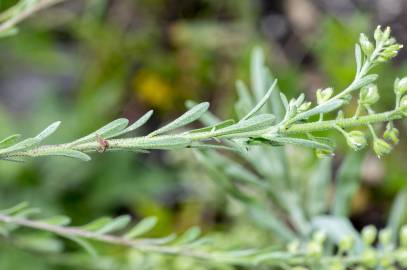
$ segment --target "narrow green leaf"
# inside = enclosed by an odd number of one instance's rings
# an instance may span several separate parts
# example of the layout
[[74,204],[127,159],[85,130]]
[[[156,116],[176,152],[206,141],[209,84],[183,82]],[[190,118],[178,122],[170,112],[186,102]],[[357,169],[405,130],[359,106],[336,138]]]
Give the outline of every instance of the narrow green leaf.
[[289,122],[294,122],[299,120],[306,119],[312,116],[330,112],[335,110],[341,107],[345,104],[345,101],[341,99],[334,99],[332,100],[317,106],[312,109],[309,110],[299,114],[291,121]]
[[[307,193],[307,209],[310,216],[315,216],[320,215],[326,212],[327,203],[327,194],[329,182],[330,182],[332,177],[331,173],[332,169],[331,167],[332,159],[330,158],[319,159],[318,163],[310,177],[308,178],[306,191]],[[318,190],[320,192],[315,192]]]
[[80,246],[93,257],[97,257],[98,254],[97,253],[96,249],[87,241],[78,237],[70,236],[71,235],[59,234],[62,236],[76,243]]
[[170,137],[156,137],[144,138],[138,139],[134,146],[132,146],[130,143],[129,147],[136,147],[137,150],[137,148],[144,149],[163,149],[161,150],[177,149],[184,148],[190,144],[190,140],[184,137],[172,137],[168,136]]
[[4,139],[0,141],[0,148],[5,148],[10,146],[14,144],[21,136],[20,134],[16,134],[9,136]]
[[216,132],[218,135],[222,135],[233,134],[245,132],[271,127],[274,122],[275,118],[274,115],[270,114],[260,114],[262,115],[257,115],[253,117],[243,121],[241,121],[235,124],[219,130]]
[[39,139],[35,138],[28,138],[18,143],[6,148],[0,150],[0,152],[1,154],[6,153],[10,153],[19,151],[25,149],[27,149],[39,143],[40,141]]
[[74,158],[84,161],[90,161],[91,159],[92,158],[88,155],[82,152],[75,150],[68,149],[64,149],[58,150],[60,149],[54,150],[52,149],[46,152],[42,152],[35,155],[40,156],[63,156],[67,157]]
[[[399,230],[403,224],[406,224],[407,220],[407,188],[405,188],[400,191],[399,192],[392,205],[387,224],[388,227],[392,229],[393,232],[399,231]],[[394,236],[396,236],[395,233]]]
[[85,225],[81,226],[81,228],[87,231],[96,231],[102,228],[108,224],[112,221],[112,218],[110,217],[101,217]]
[[48,218],[39,220],[39,221],[52,225],[62,226],[66,226],[70,224],[71,220],[69,217],[65,216],[58,215],[60,216],[55,216]]
[[360,168],[362,160],[362,154],[358,152],[354,152],[352,151],[345,159],[339,169],[336,178],[336,185],[334,197],[334,201],[332,207],[332,213],[337,216],[348,216],[350,204],[351,199],[357,190],[360,184]]
[[123,229],[124,228],[128,225],[131,220],[130,216],[126,215],[124,215],[113,219],[112,221],[108,223],[104,226],[96,231],[97,233],[102,234],[106,234]]
[[118,133],[114,135],[115,137],[128,133],[137,129],[145,124],[151,117],[153,113],[153,110],[150,110],[141,117],[136,121],[125,129]]
[[251,67],[250,69],[251,73],[251,77],[252,89],[255,95],[257,101],[259,102],[265,94],[266,86],[265,81],[265,77],[264,56],[263,51],[260,47],[256,47],[255,49],[254,47],[251,57]]
[[113,137],[123,131],[127,126],[129,122],[128,119],[122,118],[120,118],[113,121],[94,132],[90,133],[90,134],[75,141],[71,144],[76,144],[83,143],[96,140],[96,134],[100,135],[103,138],[107,139]]
[[[199,120],[205,125],[207,126],[211,126],[221,122],[221,120],[213,114],[210,112],[208,111],[202,115]],[[189,109],[190,109],[197,105],[198,103],[195,102],[190,100],[188,100],[185,102],[185,106]]]
[[363,59],[362,58],[362,54],[361,49],[358,43],[357,45],[356,43],[355,48],[355,52],[356,68],[356,73],[358,74],[360,71],[362,64]]
[[377,74],[370,74],[363,77],[363,78],[359,80],[355,83],[351,85],[350,91],[353,91],[362,88],[362,87],[371,83],[377,80],[378,76]]
[[300,138],[284,137],[273,137],[267,138],[269,137],[263,137],[273,142],[275,142],[283,144],[290,144],[297,145],[310,148],[323,149],[332,151],[334,149],[329,145],[321,142],[305,139]]
[[198,119],[207,111],[209,107],[209,103],[207,102],[203,102],[193,107],[182,115],[173,121],[166,125],[153,132],[148,135],[150,137],[164,133],[168,132],[175,129],[186,125]]
[[249,91],[243,81],[238,80],[237,82],[236,80],[236,89],[238,96],[238,100],[235,105],[235,109],[237,114],[240,118],[244,117],[244,115],[248,114],[250,111],[255,105],[249,92]]
[[236,123],[235,122],[233,119],[230,119],[223,121],[214,125],[213,125],[206,127],[198,129],[195,129],[187,132],[185,132],[190,134],[193,133],[200,133],[205,132],[216,131],[216,130],[224,128],[232,125]]
[[243,117],[241,121],[242,121],[249,118],[259,111],[264,105],[267,102],[276,86],[277,80],[274,80],[273,84],[271,86],[263,97],[251,111],[244,117]]
[[22,202],[10,208],[2,210],[0,210],[0,213],[7,215],[13,215],[29,207],[29,204],[26,202]]
[[239,147],[235,147],[223,145],[219,145],[206,143],[194,143],[190,145],[191,148],[202,149],[206,149],[223,150],[238,152],[240,152],[243,150]]
[[157,218],[155,217],[147,217],[142,220],[127,233],[124,237],[127,239],[131,239],[136,238],[148,232],[153,229],[157,222]]
[[198,239],[201,234],[201,230],[197,227],[191,227],[186,231],[176,240],[174,244],[181,245],[188,244]]
[[43,140],[52,134],[57,130],[61,123],[62,122],[58,121],[53,123],[46,128],[35,137],[38,141],[42,141]]

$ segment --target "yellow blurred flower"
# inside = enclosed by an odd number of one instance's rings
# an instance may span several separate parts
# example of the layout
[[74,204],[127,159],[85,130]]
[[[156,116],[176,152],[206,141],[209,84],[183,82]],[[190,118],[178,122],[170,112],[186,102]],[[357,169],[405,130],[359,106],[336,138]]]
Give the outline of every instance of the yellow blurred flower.
[[144,70],[142,70],[135,75],[132,81],[132,87],[135,94],[139,100],[149,106],[166,110],[172,108],[174,104],[172,99],[173,95],[173,89],[171,85],[164,79],[155,73]]

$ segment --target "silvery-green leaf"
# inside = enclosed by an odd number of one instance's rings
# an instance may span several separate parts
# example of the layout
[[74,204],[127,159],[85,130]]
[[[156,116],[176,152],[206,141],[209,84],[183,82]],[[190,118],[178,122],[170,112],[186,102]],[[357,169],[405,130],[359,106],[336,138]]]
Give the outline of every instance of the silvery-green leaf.
[[76,243],[80,246],[93,257],[97,257],[97,252],[93,246],[87,241],[78,237],[73,236],[65,234],[59,234],[62,236]]
[[94,132],[73,142],[72,144],[76,144],[83,143],[96,140],[96,134],[100,135],[101,137],[106,139],[114,136],[119,133],[124,129],[126,128],[129,122],[128,119],[122,118],[113,121]]
[[1,210],[0,209],[0,213],[7,215],[13,215],[27,208],[30,205],[26,202],[22,202],[10,208]]
[[186,125],[198,119],[207,111],[209,107],[209,103],[208,102],[204,102],[197,105],[196,105],[179,117],[173,121],[166,125],[153,132],[148,135],[150,137],[164,133],[168,132],[175,129]]
[[49,218],[43,219],[40,220],[40,221],[51,225],[64,226],[69,225],[71,221],[71,219],[69,217],[65,216],[54,216]]
[[233,151],[237,152],[241,152],[241,148],[234,147],[223,145],[210,144],[202,143],[194,143],[190,145],[191,148],[202,149],[207,149],[222,150]]
[[50,150],[46,152],[41,152],[35,155],[40,156],[63,156],[78,159],[84,161],[90,161],[91,159],[92,158],[88,155],[82,152],[76,150],[66,149],[58,149],[54,150]]
[[362,65],[362,54],[361,49],[358,43],[357,45],[356,43],[355,48],[355,54],[356,66],[356,70],[357,74],[359,73]]
[[232,119],[228,119],[228,120],[223,121],[214,125],[213,125],[206,127],[198,129],[196,129],[186,132],[187,133],[191,133],[189,134],[195,133],[199,133],[206,132],[215,131],[219,129],[221,129],[234,124],[236,122]]
[[243,117],[245,115],[250,112],[250,111],[253,107],[254,106],[253,101],[248,89],[247,88],[243,81],[238,80],[236,83],[236,88],[238,96],[238,101],[236,102],[235,109],[239,117]]
[[312,148],[329,150],[333,150],[331,146],[330,145],[315,141],[306,139],[287,137],[273,137],[269,138],[265,137],[265,138],[278,143],[286,144],[290,144],[302,146]]
[[258,103],[247,115],[243,117],[241,121],[242,121],[249,118],[259,111],[264,105],[267,102],[271,95],[276,85],[277,81],[278,80],[274,80],[273,84],[270,87],[266,93],[263,97]]
[[0,148],[5,148],[10,146],[16,142],[21,136],[20,134],[16,134],[9,136],[4,139],[0,141]]
[[355,83],[351,85],[350,90],[351,91],[353,91],[363,87],[364,86],[369,84],[375,81],[378,77],[378,75],[376,74],[365,75],[362,79],[360,79]]
[[217,134],[219,135],[223,135],[240,133],[245,132],[271,127],[274,122],[275,118],[274,115],[270,114],[260,114],[262,115],[257,115],[253,117],[222,129],[218,130]]
[[40,141],[38,138],[29,138],[24,140],[9,147],[1,149],[0,152],[1,153],[10,153],[19,151],[25,149],[29,148],[41,142]]
[[250,69],[251,73],[251,77],[252,89],[254,92],[256,99],[256,101],[260,101],[264,95],[266,87],[265,80],[265,79],[264,57],[262,48],[258,47],[253,50],[251,57],[251,67]]
[[292,122],[304,119],[306,119],[312,116],[327,113],[335,110],[341,107],[345,104],[345,101],[341,99],[334,99],[332,100],[317,106],[309,110],[299,114],[290,122]]
[[[203,124],[207,126],[211,126],[221,122],[221,120],[213,114],[211,112],[207,111],[207,112],[203,114],[200,118],[200,120]],[[195,102],[190,100],[186,100],[185,104],[188,109],[190,109],[197,105],[198,103]]]
[[81,226],[82,229],[89,231],[96,231],[102,228],[108,224],[112,221],[112,218],[110,217],[101,217],[85,225]]
[[160,149],[164,150],[169,149],[176,149],[183,148],[189,145],[190,144],[190,140],[184,137],[173,137],[169,136],[167,137],[157,137],[143,138],[139,139],[136,141],[134,146],[130,145],[128,146],[131,147],[135,147],[136,149],[140,148],[141,149]]
[[392,229],[393,232],[398,231],[401,227],[402,225],[406,224],[407,218],[407,189],[405,188],[404,188],[400,191],[399,191],[392,205],[390,213],[387,224],[388,227]]
[[350,152],[342,163],[340,167],[336,176],[336,185],[332,207],[331,211],[334,215],[339,216],[348,216],[350,209],[350,202],[353,196],[357,190],[360,184],[360,171],[363,155],[358,152]]
[[288,110],[289,112],[289,103],[287,98],[284,93],[280,92],[280,97],[283,105],[287,113]]
[[[315,216],[320,215],[326,212],[327,203],[327,191],[329,190],[328,186],[332,178],[331,171],[332,173],[332,159],[329,158],[319,159],[318,163],[312,173],[307,182],[307,206],[308,212],[310,216]],[[321,192],[315,192],[316,190]]]
[[120,132],[114,135],[115,137],[128,133],[137,129],[145,124],[151,117],[153,113],[153,110],[150,110],[141,117],[136,121],[132,124]]
[[58,121],[53,123],[46,128],[35,137],[37,139],[40,141],[44,140],[46,138],[55,132],[58,128],[61,123],[62,122]]
[[113,220],[108,223],[101,228],[96,231],[97,233],[102,234],[107,234],[111,232],[120,230],[124,228],[128,225],[131,220],[129,216],[128,215],[124,215],[113,219]]
[[198,239],[201,234],[201,230],[197,227],[191,227],[180,236],[175,242],[175,244],[181,245],[186,244],[188,244]]
[[142,220],[127,233],[124,237],[128,239],[131,239],[136,238],[148,232],[153,229],[157,222],[157,218],[155,217],[147,217]]

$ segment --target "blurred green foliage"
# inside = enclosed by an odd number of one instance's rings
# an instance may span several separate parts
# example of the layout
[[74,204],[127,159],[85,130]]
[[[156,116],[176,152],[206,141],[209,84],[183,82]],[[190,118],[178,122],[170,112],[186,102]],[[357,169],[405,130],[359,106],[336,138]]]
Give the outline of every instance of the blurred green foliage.
[[[44,12],[21,25],[19,35],[0,40],[0,135],[6,135],[16,131],[25,134],[33,134],[41,127],[58,119],[64,123],[62,130],[53,137],[54,142],[76,138],[119,116],[135,119],[148,109],[154,108],[160,113],[147,129],[154,130],[158,125],[184,109],[184,100],[190,99],[211,101],[213,111],[220,115],[231,115],[235,98],[234,81],[237,77],[248,81],[250,51],[255,44],[261,44],[266,50],[269,63],[273,72],[279,79],[280,88],[290,97],[304,91],[313,97],[316,87],[329,86],[339,89],[351,81],[354,72],[353,55],[349,53],[359,33],[377,25],[373,15],[363,10],[347,14],[345,19],[323,11],[314,19],[315,29],[300,34],[281,1],[235,1],[231,0],[171,1],[166,0],[112,1],[77,1],[65,3]],[[98,157],[91,164],[63,159],[47,159],[20,164],[0,163],[0,208],[5,208],[25,200],[51,214],[63,213],[72,217],[74,224],[82,224],[100,216],[128,213],[137,219],[150,215],[158,216],[159,226],[152,234],[162,235],[198,224],[208,232],[215,234],[221,230],[220,242],[230,241],[230,246],[264,240],[264,232],[258,231],[247,220],[235,217],[241,209],[237,206],[224,207],[226,198],[207,178],[204,173],[190,174],[187,168],[197,168],[189,153],[183,151],[174,153],[154,153],[150,155],[115,153]],[[369,223],[384,226],[393,199],[400,190],[399,201],[404,202],[402,197],[406,183],[407,140],[402,140],[394,153],[380,162],[366,155],[363,159],[360,177],[344,176],[343,180],[361,184],[351,185],[357,193],[356,198],[348,198],[352,206],[351,217],[358,228]],[[39,256],[21,251],[5,242],[0,242],[0,269],[77,269],[78,265],[99,269],[120,269],[120,264],[128,263],[129,267],[148,269],[187,269],[230,269],[197,264],[186,259],[170,259],[153,256],[143,259],[136,254],[121,255],[120,249],[113,251],[119,262],[101,258],[96,262],[79,255],[58,255],[60,242],[44,245],[53,248],[50,256]],[[396,65],[380,68],[382,96],[381,109],[388,109],[392,104],[392,87],[394,74],[407,74],[407,62],[402,57]],[[302,162],[301,173],[311,174],[317,163],[307,152],[299,154],[294,162]],[[339,148],[339,152],[332,165],[332,172],[336,172],[347,153]],[[268,20],[283,23],[274,25],[285,30],[280,36],[267,35],[273,26]],[[34,239],[31,243],[20,243],[22,247],[45,246]],[[406,222],[407,211],[401,209],[400,223]],[[2,10],[15,2],[2,0],[0,4]],[[400,128],[402,139],[407,129],[406,121]],[[400,43],[406,43],[406,36],[401,36]],[[69,249],[76,250],[75,246],[66,243]]]

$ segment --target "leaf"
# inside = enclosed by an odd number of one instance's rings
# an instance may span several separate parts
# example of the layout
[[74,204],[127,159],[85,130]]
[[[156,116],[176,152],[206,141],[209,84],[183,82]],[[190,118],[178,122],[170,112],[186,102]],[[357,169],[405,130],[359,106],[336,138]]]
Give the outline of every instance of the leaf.
[[356,250],[360,250],[362,247],[362,243],[358,233],[348,219],[344,217],[326,216],[317,216],[312,219],[311,223],[313,228],[325,232],[332,241],[337,244],[345,237],[351,236],[355,241],[355,246]]
[[398,192],[397,196],[394,201],[389,215],[388,221],[387,223],[389,228],[394,232],[399,231],[402,225],[406,224],[407,218],[407,188],[405,188]]
[[53,123],[46,128],[35,137],[38,141],[42,141],[43,140],[52,134],[57,130],[61,123],[62,122],[58,121]]
[[333,149],[330,145],[320,142],[312,140],[298,138],[286,137],[271,137],[269,138],[264,136],[264,137],[272,142],[275,142],[285,144],[290,144],[297,145],[310,148],[323,149],[332,151]]
[[290,111],[289,110],[289,102],[287,98],[284,93],[280,92],[280,95],[281,101],[284,107],[286,112]]
[[209,103],[208,102],[204,102],[197,105],[196,105],[179,117],[173,121],[166,125],[153,132],[148,135],[150,137],[164,133],[186,125],[198,119],[207,111],[209,107]]
[[323,158],[325,159],[320,159],[312,174],[309,178],[307,185],[307,205],[309,216],[316,216],[321,214],[326,211],[327,199],[327,192],[329,183],[331,179],[332,159],[330,158]]
[[233,125],[236,122],[232,119],[229,119],[218,123],[217,124],[202,128],[198,129],[196,129],[186,132],[187,134],[198,133],[206,132],[215,131],[219,129],[225,128],[225,127]]
[[341,99],[334,99],[332,100],[317,106],[312,109],[309,110],[299,114],[290,121],[290,122],[294,122],[299,120],[306,119],[314,115],[317,115],[330,112],[335,110],[341,107],[345,104],[345,101]]
[[136,121],[125,129],[118,133],[114,135],[115,137],[128,133],[137,129],[145,124],[151,117],[153,113],[153,110],[150,110],[141,117]]
[[82,152],[75,150],[68,149],[64,149],[58,150],[60,149],[52,150],[53,149],[50,150],[45,152],[41,152],[36,155],[39,156],[63,156],[67,157],[74,158],[84,161],[90,161],[91,159],[92,158],[88,155]]
[[0,148],[5,148],[10,146],[14,144],[21,136],[20,134],[16,134],[9,136],[4,139],[0,141]]
[[371,75],[367,75],[357,81],[356,83],[352,84],[351,85],[349,88],[350,90],[348,91],[353,91],[362,88],[364,86],[369,84],[377,80],[378,76],[377,74],[369,74]]
[[165,137],[159,137],[141,138],[136,141],[133,145],[129,145],[129,147],[139,148],[144,149],[160,149],[165,150],[174,149],[178,149],[186,147],[190,144],[190,140],[184,137],[174,137],[169,136]]
[[101,217],[85,225],[81,226],[82,229],[89,231],[96,231],[102,228],[112,221],[112,218],[110,217]]
[[356,69],[356,74],[359,74],[362,64],[362,54],[361,49],[358,43],[357,45],[356,43],[355,48],[355,53]]
[[8,153],[16,152],[21,150],[29,148],[39,143],[40,141],[39,139],[35,138],[28,138],[18,143],[6,148],[0,150],[0,152],[1,154]]
[[125,129],[129,122],[127,119],[123,118],[119,118],[111,122],[94,132],[93,132],[86,136],[74,141],[72,144],[76,144],[83,143],[91,141],[94,141],[96,138],[96,134],[100,135],[101,137],[106,139],[109,138],[113,137],[117,134],[118,134]]
[[78,237],[68,235],[64,234],[59,234],[62,236],[76,243],[80,246],[93,257],[97,257],[97,252],[93,246],[88,242],[85,240]]
[[7,215],[13,215],[27,208],[30,205],[26,202],[22,202],[10,208],[2,210],[0,210],[0,213]]
[[191,148],[202,149],[209,149],[220,150],[224,150],[238,152],[242,152],[242,149],[239,147],[234,147],[230,146],[213,144],[203,143],[194,143],[190,145]]
[[259,111],[264,105],[267,102],[271,95],[276,85],[277,81],[278,80],[274,80],[273,84],[271,86],[267,92],[254,108],[244,117],[243,117],[241,121],[242,121],[249,118]]
[[350,152],[345,159],[339,169],[336,178],[336,186],[334,196],[334,201],[332,207],[332,213],[337,216],[347,216],[349,212],[349,208],[350,202],[353,196],[357,190],[359,186],[360,180],[360,168],[362,160],[362,155],[357,152]]
[[148,232],[153,229],[157,222],[157,218],[155,217],[147,217],[142,220],[127,233],[124,237],[127,239],[131,239],[136,238]]
[[237,82],[236,80],[236,89],[238,96],[238,100],[235,105],[235,108],[236,112],[239,117],[243,117],[245,115],[250,112],[250,111],[253,107],[254,106],[252,98],[248,90],[246,85],[242,81],[238,80]]
[[251,77],[252,89],[255,95],[256,99],[256,101],[260,101],[264,95],[265,93],[266,83],[265,85],[264,55],[262,50],[260,47],[256,47],[255,49],[254,47],[251,57],[251,67],[250,69],[251,73]]
[[176,240],[174,244],[179,245],[189,244],[190,243],[198,239],[201,234],[201,230],[197,227],[191,227],[186,231]]
[[129,223],[131,221],[130,216],[126,215],[125,215],[115,218],[101,228],[96,231],[97,233],[102,234],[107,234],[116,231],[120,230],[126,227]]
[[[208,111],[202,115],[200,119],[200,123],[201,121],[204,125],[209,126],[214,125],[220,122],[221,122],[221,120],[213,114]],[[197,103],[193,101],[189,100],[188,99],[185,103],[185,106],[189,109],[190,109],[197,105]]]
[[51,225],[64,226],[69,225],[71,221],[72,220],[69,217],[65,216],[58,215],[60,216],[56,216],[45,219],[41,219],[40,221]]
[[239,122],[235,124],[219,130],[216,133],[217,135],[222,136],[230,134],[233,134],[247,132],[255,130],[263,129],[269,127],[271,127],[275,120],[275,119],[274,115],[270,114],[262,114],[253,117],[249,119],[242,121]]

